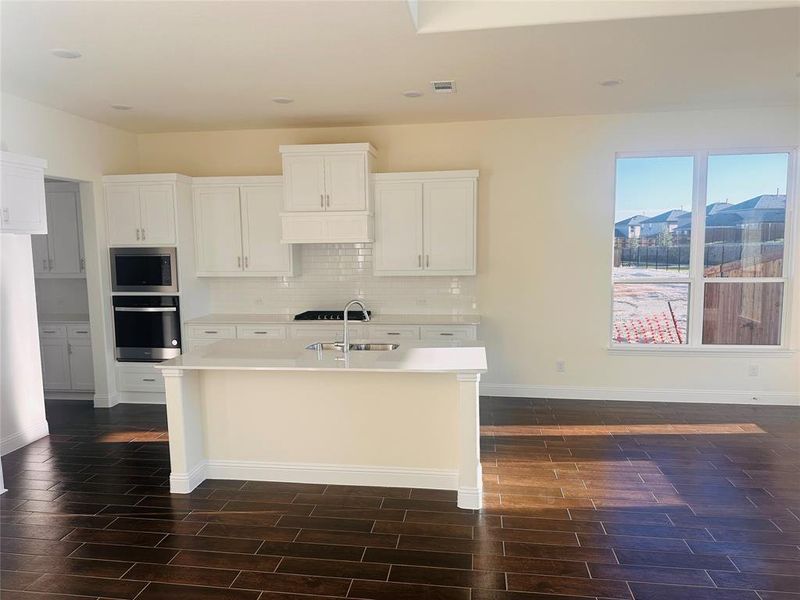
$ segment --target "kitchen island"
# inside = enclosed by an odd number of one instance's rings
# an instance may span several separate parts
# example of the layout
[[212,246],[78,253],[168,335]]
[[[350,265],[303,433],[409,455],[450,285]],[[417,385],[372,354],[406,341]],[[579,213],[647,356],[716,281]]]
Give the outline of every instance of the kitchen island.
[[308,350],[306,340],[222,340],[157,365],[165,380],[171,466],[170,486],[173,493],[188,493],[207,478],[445,489],[458,490],[458,505],[463,508],[480,508],[482,484],[479,457],[478,380],[487,367],[484,347],[477,341],[403,341],[392,350],[342,352],[337,349]]

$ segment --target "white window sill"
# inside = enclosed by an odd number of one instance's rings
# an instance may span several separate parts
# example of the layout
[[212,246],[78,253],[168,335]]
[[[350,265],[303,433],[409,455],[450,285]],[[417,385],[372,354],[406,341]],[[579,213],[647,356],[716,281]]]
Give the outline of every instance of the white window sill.
[[761,358],[770,357],[782,357],[789,358],[794,356],[797,352],[796,350],[778,347],[736,346],[708,347],[696,347],[657,345],[633,345],[613,344],[606,349],[610,355],[621,356],[651,355],[656,356],[665,356],[669,355],[686,356],[729,357],[735,356]]

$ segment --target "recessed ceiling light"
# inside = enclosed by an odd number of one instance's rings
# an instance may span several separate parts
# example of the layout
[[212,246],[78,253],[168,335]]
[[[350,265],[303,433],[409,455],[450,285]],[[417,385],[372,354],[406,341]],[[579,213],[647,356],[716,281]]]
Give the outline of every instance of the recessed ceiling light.
[[402,91],[402,95],[409,98],[417,98],[423,96],[423,93],[419,91],[415,90],[408,90],[403,92]]
[[615,87],[620,85],[624,83],[622,79],[608,79],[610,80],[606,80],[599,82],[599,85],[605,87]]
[[50,49],[50,51],[53,55],[60,58],[69,59],[76,59],[82,57],[82,54],[78,51],[69,49],[61,48]]
[[276,96],[278,97],[273,97],[272,100],[274,103],[283,104],[288,104],[293,102],[294,100],[293,98],[281,96]]
[[131,110],[134,108],[132,106],[124,104],[112,104],[110,108],[121,111],[126,111]]

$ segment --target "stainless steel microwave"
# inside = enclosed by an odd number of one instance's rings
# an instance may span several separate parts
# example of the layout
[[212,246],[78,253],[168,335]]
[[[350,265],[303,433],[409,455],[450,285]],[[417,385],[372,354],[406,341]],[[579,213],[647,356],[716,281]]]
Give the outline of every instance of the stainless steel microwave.
[[114,248],[110,249],[112,292],[127,292],[174,293],[178,292],[176,248],[172,247],[150,247],[148,248]]

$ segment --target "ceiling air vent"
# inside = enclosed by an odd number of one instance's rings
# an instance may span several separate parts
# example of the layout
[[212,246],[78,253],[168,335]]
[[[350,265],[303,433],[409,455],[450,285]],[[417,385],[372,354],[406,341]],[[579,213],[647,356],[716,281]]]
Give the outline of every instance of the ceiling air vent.
[[435,93],[455,93],[456,89],[455,80],[438,80],[436,81],[432,81],[431,84],[432,88]]

